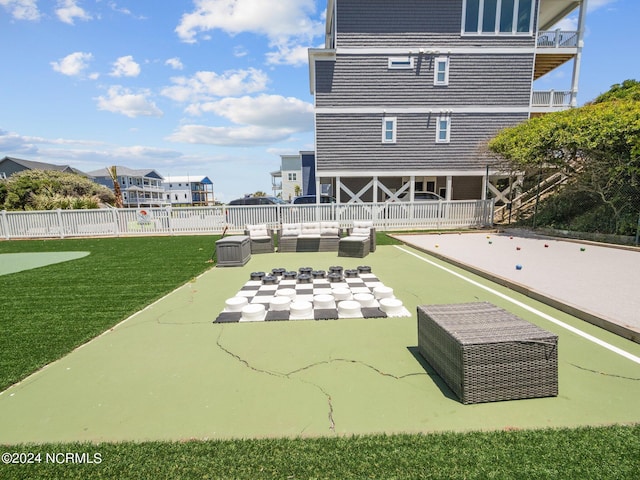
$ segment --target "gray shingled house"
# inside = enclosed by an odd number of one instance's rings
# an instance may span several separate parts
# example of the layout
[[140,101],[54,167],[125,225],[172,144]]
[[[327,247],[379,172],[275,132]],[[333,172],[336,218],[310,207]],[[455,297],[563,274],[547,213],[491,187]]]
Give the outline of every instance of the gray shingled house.
[[28,170],[61,171],[60,172],[79,174],[86,177],[90,177],[89,175],[68,165],[58,165],[22,159],[6,156],[0,160],[0,179],[4,179],[16,173]]
[[[575,106],[587,0],[328,0],[325,47],[309,50],[310,88],[315,97],[316,182],[318,192],[321,185],[329,185],[340,203],[412,200],[417,192],[434,192],[449,200],[485,199],[487,190],[498,191],[490,184],[504,173],[482,153],[482,145],[502,128],[518,124],[531,116]],[[567,62],[574,62],[570,88],[558,91],[534,91],[533,82]],[[575,31],[551,30],[559,21],[577,9],[579,21]]]

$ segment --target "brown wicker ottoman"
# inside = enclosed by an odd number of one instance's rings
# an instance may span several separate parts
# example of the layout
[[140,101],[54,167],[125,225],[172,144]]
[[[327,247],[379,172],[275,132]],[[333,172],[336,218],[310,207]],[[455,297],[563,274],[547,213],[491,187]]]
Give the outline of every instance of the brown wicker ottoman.
[[558,396],[557,336],[487,302],[461,304],[417,306],[419,352],[436,371],[464,404],[553,396]]
[[352,257],[363,258],[370,253],[370,238],[363,236],[348,236],[340,239],[338,246],[338,257]]

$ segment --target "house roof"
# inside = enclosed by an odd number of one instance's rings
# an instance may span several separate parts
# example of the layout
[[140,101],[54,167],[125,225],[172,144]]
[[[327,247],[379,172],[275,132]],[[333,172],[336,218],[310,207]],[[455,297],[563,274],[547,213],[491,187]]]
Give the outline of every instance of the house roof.
[[207,185],[212,185],[213,183],[207,176],[197,175],[177,176],[169,175],[164,178],[163,182],[166,183],[201,183]]
[[55,171],[75,173],[84,176],[89,177],[90,175],[86,173],[67,165],[57,165],[48,163],[29,160],[21,159],[14,157],[6,156],[0,160],[0,164],[5,161],[11,161],[29,170],[38,170]]
[[[162,180],[163,178],[156,170],[152,169],[133,169],[123,166],[116,166],[116,171],[118,176],[143,177],[147,177],[156,178]],[[89,174],[98,177],[105,177],[109,178],[111,177],[106,167],[101,169],[100,169],[89,172]]]

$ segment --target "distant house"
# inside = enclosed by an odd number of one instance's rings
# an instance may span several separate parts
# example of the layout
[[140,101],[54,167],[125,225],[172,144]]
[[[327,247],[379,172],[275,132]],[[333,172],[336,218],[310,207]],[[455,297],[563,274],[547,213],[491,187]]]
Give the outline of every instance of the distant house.
[[271,173],[274,196],[279,196],[284,200],[288,201],[293,199],[296,195],[314,195],[316,191],[315,176],[315,155],[313,151],[302,151],[297,154],[289,154],[281,155],[281,165],[280,170]]
[[197,176],[190,175],[186,176],[168,176],[164,179],[163,184],[166,202],[174,206],[205,206],[214,205],[214,201],[213,182],[206,176]]
[[0,179],[5,179],[16,173],[28,170],[61,171],[59,172],[73,173],[88,177],[89,175],[68,165],[57,165],[41,162],[27,160],[6,156],[0,160]]
[[[165,199],[164,189],[162,184],[163,178],[156,170],[150,169],[132,169],[118,165],[116,168],[117,177],[123,197],[123,201],[124,207],[134,208],[139,207],[165,206],[169,203]],[[88,172],[93,177],[95,182],[108,187],[113,190],[114,186],[110,175],[106,168]]]

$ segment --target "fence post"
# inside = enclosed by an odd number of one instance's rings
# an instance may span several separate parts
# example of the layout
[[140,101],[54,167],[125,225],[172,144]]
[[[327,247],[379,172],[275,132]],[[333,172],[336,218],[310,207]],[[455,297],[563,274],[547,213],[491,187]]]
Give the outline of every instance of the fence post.
[[59,231],[60,233],[60,238],[64,238],[64,226],[62,216],[62,211],[60,208],[56,210],[57,214]]
[[638,223],[636,233],[635,241],[635,245],[637,246],[639,245],[640,235],[640,212],[639,214]]
[[6,216],[7,215],[7,211],[6,210],[2,210],[2,226],[5,233],[5,237],[8,241],[10,238],[9,228]]
[[167,215],[167,227],[170,234],[172,236],[174,235],[172,223],[172,206],[168,206],[164,208]]
[[112,211],[114,226],[114,235],[118,238],[120,233],[119,224],[119,211],[117,208],[113,208]]

